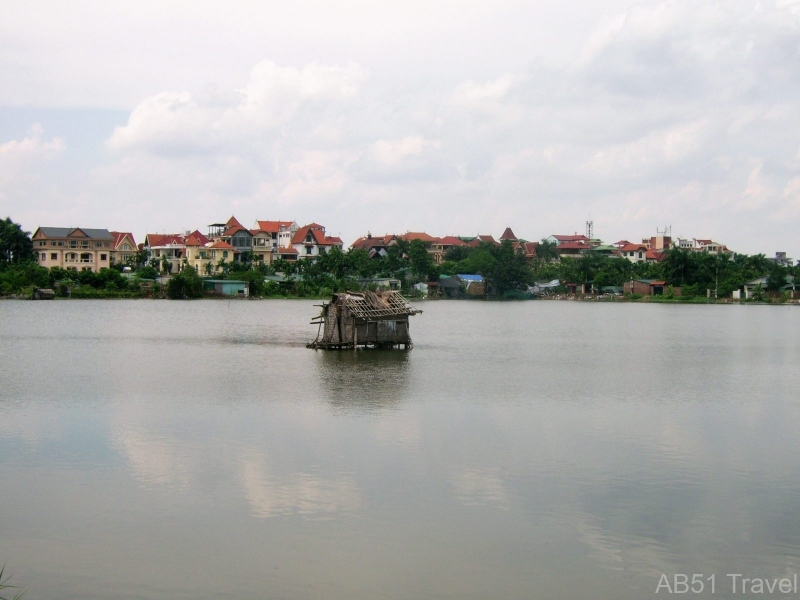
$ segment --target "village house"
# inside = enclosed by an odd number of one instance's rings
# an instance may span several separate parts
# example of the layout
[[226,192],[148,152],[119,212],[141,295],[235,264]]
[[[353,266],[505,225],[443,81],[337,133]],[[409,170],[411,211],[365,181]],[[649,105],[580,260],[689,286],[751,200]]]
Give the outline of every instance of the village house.
[[327,253],[333,248],[343,249],[343,241],[338,237],[325,235],[325,227],[316,223],[312,223],[299,228],[294,234],[291,241],[291,246],[296,252],[296,258],[309,259],[315,259],[323,253]]
[[584,244],[589,245],[591,240],[584,235],[572,234],[574,235],[557,235],[552,235],[543,240],[550,243],[555,244],[559,246],[563,244],[579,242]]
[[221,272],[226,264],[233,264],[239,251],[227,242],[220,240],[214,241],[199,232],[195,231],[185,238],[187,264],[196,270],[199,274],[207,276]]
[[356,240],[351,244],[351,248],[363,250],[367,252],[370,258],[382,258],[388,255],[388,248],[393,245],[397,245],[397,236],[390,234],[383,236],[373,236],[369,232],[367,236],[361,237]]
[[123,264],[135,259],[137,252],[137,246],[132,234],[128,232],[120,232],[112,231],[110,232],[114,239],[110,254],[111,264]]
[[249,253],[252,259],[253,244],[254,234],[240,223],[234,216],[231,216],[227,222],[223,224],[219,223],[208,225],[208,237],[211,242],[222,242],[231,246],[235,251],[233,255],[235,262],[238,262],[244,258],[245,253]]
[[460,238],[449,235],[442,238],[437,238],[431,243],[431,247],[429,251],[433,259],[435,264],[441,264],[444,260],[445,254],[452,248],[458,246],[467,246]]
[[[293,235],[299,228],[298,224],[293,221],[283,221],[257,220],[252,230],[250,230],[253,235],[253,246],[252,244],[253,257],[255,261],[262,261],[268,264],[279,257],[278,252],[279,247],[290,247]],[[293,258],[296,258],[296,253],[291,253]]]
[[106,229],[73,228],[53,227],[38,227],[32,236],[33,248],[37,261],[41,266],[49,268],[57,267],[74,270],[97,272],[101,269],[110,267],[111,261],[111,252],[116,238]]
[[644,296],[653,295],[664,295],[670,292],[675,296],[680,296],[682,291],[681,287],[675,286],[669,286],[666,281],[650,279],[636,279],[624,284],[623,289],[624,293],[639,294]]
[[177,234],[146,234],[143,246],[150,260],[156,259],[160,262],[166,261],[169,265],[169,272],[176,273],[181,270],[183,261],[186,255],[185,235]]
[[500,243],[494,239],[492,235],[480,235],[480,234],[474,237],[460,237],[461,240],[465,242],[468,246],[472,247],[476,247],[483,243],[487,243],[497,245]]
[[538,242],[529,242],[523,239],[518,238],[508,226],[500,237],[500,242],[507,241],[511,243],[515,253],[522,253],[527,260],[532,260],[536,255],[536,249],[538,245]]

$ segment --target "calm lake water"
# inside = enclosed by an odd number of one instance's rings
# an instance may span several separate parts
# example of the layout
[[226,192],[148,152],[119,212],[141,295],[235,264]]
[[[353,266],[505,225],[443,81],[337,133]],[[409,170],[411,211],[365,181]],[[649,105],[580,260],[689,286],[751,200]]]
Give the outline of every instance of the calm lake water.
[[727,574],[772,578],[800,574],[800,311],[797,307],[632,305],[567,302],[420,302],[424,313],[411,319],[412,351],[323,352],[304,348],[317,331],[308,321],[318,310],[312,301],[0,301],[0,561],[29,599],[237,598],[336,599],[652,598],[663,573],[716,575],[716,592],[682,597],[735,598]]

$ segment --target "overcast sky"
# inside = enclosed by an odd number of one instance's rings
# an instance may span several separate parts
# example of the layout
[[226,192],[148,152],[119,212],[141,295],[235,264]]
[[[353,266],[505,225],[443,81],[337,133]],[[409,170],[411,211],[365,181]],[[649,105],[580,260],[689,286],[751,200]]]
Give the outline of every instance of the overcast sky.
[[686,0],[633,2],[629,0],[435,1],[148,2],[0,0],[0,212],[32,231],[38,226],[82,226],[132,231],[139,242],[147,232],[180,232],[236,217],[248,227],[256,219],[316,221],[349,244],[360,235],[424,230],[434,235],[500,234],[509,224],[518,236],[534,241],[555,233],[583,232],[586,220],[593,219],[595,235],[609,242],[640,239],[670,225],[674,236],[712,239],[744,253],[800,252],[800,0]]

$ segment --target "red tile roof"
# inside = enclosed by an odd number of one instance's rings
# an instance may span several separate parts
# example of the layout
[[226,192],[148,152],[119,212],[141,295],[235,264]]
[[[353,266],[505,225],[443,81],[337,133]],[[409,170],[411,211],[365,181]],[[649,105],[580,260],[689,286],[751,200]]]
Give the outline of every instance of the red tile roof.
[[281,221],[260,220],[256,221],[257,229],[253,230],[254,233],[258,231],[269,233],[276,233],[280,232],[282,228],[287,228],[291,226],[293,222],[291,221]]
[[250,230],[240,225],[233,225],[225,230],[222,234],[223,237],[227,237],[231,236],[240,231],[246,231],[250,234]]
[[114,239],[114,248],[117,248],[126,236],[129,238],[134,247],[136,247],[136,243],[133,237],[132,233],[126,232],[120,232],[112,231],[110,232]]
[[513,232],[510,227],[507,227],[503,233],[500,237],[500,241],[507,240],[514,241],[518,239],[516,235]]
[[637,251],[642,250],[646,251],[647,247],[642,244],[635,244],[629,243],[620,247],[618,251],[624,252]]
[[446,236],[439,239],[438,243],[442,245],[459,246],[466,246],[465,242],[457,237],[453,236]]
[[285,248],[287,247],[279,247],[277,250],[278,254],[298,254],[298,250],[292,247]]
[[516,251],[521,248],[526,258],[530,258],[534,257],[536,253],[536,249],[539,244],[538,242],[515,242],[514,245],[514,250]]
[[556,250],[566,249],[590,249],[591,247],[590,245],[584,242],[578,241],[569,241],[558,244]]
[[469,242],[468,246],[472,247],[476,247],[482,242],[498,245],[500,244],[490,235],[479,235]]
[[237,227],[244,228],[240,222],[233,216],[231,216],[229,220],[225,223],[228,228]]
[[659,262],[663,260],[666,254],[662,251],[651,250],[647,250],[645,254],[646,259],[651,260],[657,261]]
[[187,238],[194,238],[200,241],[204,245],[211,240],[205,235],[198,230],[194,230],[196,231],[191,232]]
[[338,237],[325,235],[323,226],[315,223],[304,226],[297,230],[292,239],[292,244],[301,244],[308,243],[305,238],[310,234],[314,241],[310,243],[322,246],[326,246],[342,244],[342,240]]
[[552,235],[558,242],[560,246],[562,242],[574,242],[583,241],[587,242],[591,240],[584,235]]
[[146,242],[150,247],[171,245],[184,245],[184,239],[182,235],[178,234],[146,234]]
[[222,241],[218,241],[208,246],[209,248],[218,249],[222,249],[235,250],[234,247],[226,242]]

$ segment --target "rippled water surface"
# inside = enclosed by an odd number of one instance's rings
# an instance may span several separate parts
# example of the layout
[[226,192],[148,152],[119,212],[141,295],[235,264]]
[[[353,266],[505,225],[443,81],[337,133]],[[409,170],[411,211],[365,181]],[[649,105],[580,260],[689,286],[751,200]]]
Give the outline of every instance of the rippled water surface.
[[0,562],[34,599],[230,598],[387,599],[582,598],[637,599],[653,596],[662,573],[716,574],[715,598],[734,597],[727,574],[772,578],[800,573],[800,340],[800,310],[795,307],[632,305],[555,302],[427,302],[410,327],[416,347],[409,351],[322,352],[304,348],[317,331],[308,323],[318,301],[0,301]]

